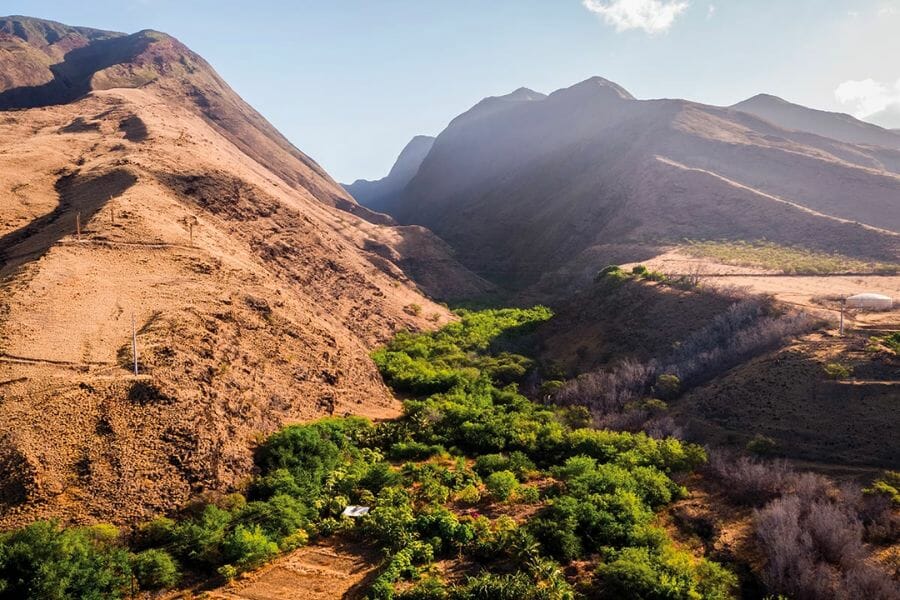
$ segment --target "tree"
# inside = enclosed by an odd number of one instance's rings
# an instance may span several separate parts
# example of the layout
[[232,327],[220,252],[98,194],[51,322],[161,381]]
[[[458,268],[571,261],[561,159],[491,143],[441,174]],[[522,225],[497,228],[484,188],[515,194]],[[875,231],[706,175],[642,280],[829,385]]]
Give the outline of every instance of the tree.
[[485,480],[485,484],[490,494],[498,500],[503,501],[508,500],[513,492],[518,488],[518,480],[513,472],[506,470],[502,470],[490,474]]
[[157,549],[149,549],[132,556],[131,562],[133,573],[141,588],[147,590],[153,590],[171,587],[177,584],[181,576],[176,561],[165,551]]

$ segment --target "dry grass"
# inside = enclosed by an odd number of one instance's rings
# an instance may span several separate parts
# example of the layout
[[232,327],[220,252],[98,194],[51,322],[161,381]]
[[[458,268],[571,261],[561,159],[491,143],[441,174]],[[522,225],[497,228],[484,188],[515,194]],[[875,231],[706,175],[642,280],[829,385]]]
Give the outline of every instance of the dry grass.
[[693,241],[681,248],[684,252],[697,258],[709,258],[725,264],[744,267],[755,267],[787,274],[810,275],[819,275],[849,273],[862,274],[895,274],[900,272],[900,264],[887,262],[870,262],[839,254],[831,254],[796,246],[787,246],[764,240],[751,241]]

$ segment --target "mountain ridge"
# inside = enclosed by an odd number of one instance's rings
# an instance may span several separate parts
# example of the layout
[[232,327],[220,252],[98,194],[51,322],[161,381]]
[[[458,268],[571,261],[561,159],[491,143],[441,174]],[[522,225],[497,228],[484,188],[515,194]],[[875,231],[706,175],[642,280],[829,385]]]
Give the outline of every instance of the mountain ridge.
[[877,145],[900,150],[900,137],[893,132],[873,124],[855,118],[848,114],[818,110],[793,103],[776,96],[762,93],[729,107],[729,108],[753,114],[783,128],[807,132],[850,143]]
[[[609,262],[641,260],[660,247],[686,238],[775,239],[781,243],[807,245],[832,252],[844,248],[868,257],[896,260],[900,211],[895,210],[900,184],[900,153],[892,148],[856,145],[804,131],[790,130],[746,112],[675,99],[639,100],[604,78],[592,78],[536,101],[505,103],[502,108],[471,118],[472,108],[455,119],[439,135],[417,174],[402,193],[380,208],[402,223],[416,223],[431,228],[457,250],[463,264],[502,285],[529,286],[559,269],[565,280],[588,281],[594,272]],[[869,229],[855,226],[854,221],[869,225]]]

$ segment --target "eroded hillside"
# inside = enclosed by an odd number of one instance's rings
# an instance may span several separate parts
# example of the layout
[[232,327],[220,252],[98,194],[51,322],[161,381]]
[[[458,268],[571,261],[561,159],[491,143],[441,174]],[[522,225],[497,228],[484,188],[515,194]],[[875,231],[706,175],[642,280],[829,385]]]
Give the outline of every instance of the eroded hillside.
[[[202,490],[224,490],[248,477],[254,440],[286,423],[329,414],[394,415],[396,408],[368,354],[400,329],[431,328],[451,318],[446,309],[426,299],[401,267],[431,276],[422,286],[439,295],[486,289],[487,285],[460,267],[428,231],[375,224],[340,208],[355,205],[321,169],[268,130],[222,92],[219,114],[182,87],[193,77],[219,81],[205,63],[172,65],[166,51],[183,46],[164,35],[154,39],[137,55],[119,56],[106,73],[92,75],[92,93],[80,99],[56,98],[45,106],[0,112],[0,186],[7,199],[0,208],[0,276],[0,434],[2,438],[0,516],[5,525],[50,515],[75,520],[102,518],[122,521],[171,509]],[[56,60],[59,56],[13,31],[2,38]],[[53,24],[38,28],[53,48],[61,44]],[[132,316],[136,332],[139,376],[132,375]],[[92,43],[78,30],[63,30],[71,44]],[[156,73],[150,82],[136,77],[144,66]],[[128,75],[113,81],[110,72]]]

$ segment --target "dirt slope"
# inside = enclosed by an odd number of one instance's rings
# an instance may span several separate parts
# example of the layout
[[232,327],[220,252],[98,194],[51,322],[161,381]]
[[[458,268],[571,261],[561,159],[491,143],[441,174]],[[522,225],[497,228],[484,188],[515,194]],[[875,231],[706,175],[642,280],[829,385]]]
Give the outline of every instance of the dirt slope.
[[607,263],[639,260],[655,255],[655,246],[688,238],[765,239],[869,257],[897,257],[900,252],[900,152],[889,148],[855,145],[806,132],[786,130],[748,113],[677,100],[638,100],[613,83],[596,78],[530,101],[481,104],[453,121],[439,137],[410,184],[385,210],[402,222],[425,225],[453,245],[464,264],[489,279],[520,289],[540,283],[545,293],[583,281]]
[[[234,136],[266,136],[266,129],[224,97],[224,119],[214,120],[198,99],[182,95],[186,65],[167,63],[165,50],[181,46],[164,35],[150,43],[156,79],[139,87],[104,85],[80,99],[0,113],[0,232],[0,522],[9,525],[49,515],[77,521],[103,519],[123,522],[170,510],[197,493],[237,486],[252,473],[251,449],[258,437],[288,422],[332,414],[356,413],[376,417],[395,415],[396,406],[369,358],[369,352],[400,329],[434,327],[450,318],[448,311],[425,298],[400,267],[412,265],[431,277],[429,291],[436,293],[485,288],[485,284],[457,265],[429,231],[375,224],[335,207],[343,193],[317,166],[272,138],[249,155]],[[140,375],[132,375],[132,315],[135,323]],[[111,66],[115,72],[139,73],[142,58]],[[28,23],[58,47],[54,23],[41,27]],[[28,44],[52,63],[63,51]],[[81,30],[65,31],[80,44]]]

